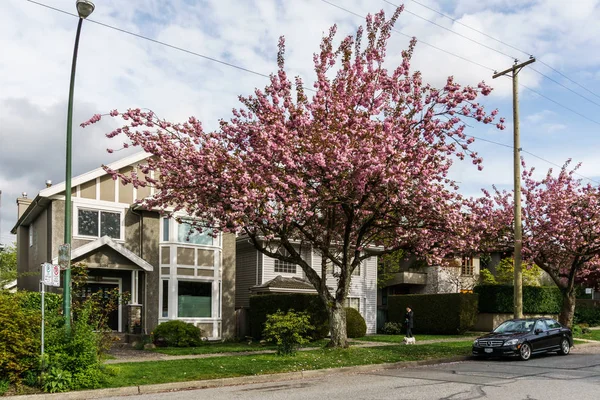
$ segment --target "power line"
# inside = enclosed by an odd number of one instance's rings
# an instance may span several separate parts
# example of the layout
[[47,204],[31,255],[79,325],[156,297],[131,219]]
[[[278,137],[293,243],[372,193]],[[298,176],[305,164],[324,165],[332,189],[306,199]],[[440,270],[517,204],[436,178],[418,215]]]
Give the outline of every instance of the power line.
[[519,83],[519,85],[526,89],[551,102],[577,115],[593,123],[600,125],[600,122],[597,121],[590,118],[583,114],[556,101],[549,97],[544,95],[538,91],[527,86]]
[[[531,53],[514,46],[477,29],[465,24],[454,18],[420,2],[415,0],[409,0],[414,3],[419,5],[431,11],[436,13],[441,16],[449,19],[455,23],[473,31],[488,38],[493,40],[514,50],[518,51],[526,55],[531,55]],[[600,95],[593,92],[583,85],[574,80],[545,62],[538,57],[536,57],[539,62],[551,70],[582,89],[596,97],[600,98]]]
[[[404,7],[404,12],[405,12],[427,22],[432,24],[449,32],[472,42],[483,47],[493,51],[513,60],[517,58],[515,57],[483,43],[469,37],[453,30],[417,14],[405,8]],[[387,0],[383,0],[384,2],[397,8],[400,6]]]
[[597,102],[573,90],[567,86],[552,78],[539,71],[534,68],[529,69],[537,73],[543,77],[562,87],[567,90],[595,105],[600,107],[600,103]]
[[[421,40],[418,42],[442,52],[472,64],[476,65],[489,71],[494,72],[495,70],[490,67],[464,57],[434,45]],[[366,17],[345,8],[336,4],[332,3],[327,0],[320,0],[323,2],[348,13],[363,19]],[[412,39],[414,37],[394,28],[391,30],[401,35]]]
[[[541,97],[589,121],[600,125],[600,122],[594,120],[552,99],[529,87],[522,84],[518,84],[521,86],[537,94]],[[481,64],[446,50],[422,41],[418,43],[422,43],[448,54],[461,59],[472,64],[476,65],[489,71],[496,72],[496,70],[487,66]],[[330,2],[327,0],[320,0],[323,2],[346,12],[361,18],[365,18],[366,17],[340,6]],[[412,36],[406,34],[396,29],[391,30],[407,37],[412,38]]]
[[[150,41],[154,43],[193,55],[201,58],[237,69],[266,78],[270,78],[270,76],[262,73],[221,60],[183,48],[138,34],[101,22],[91,19],[87,19],[89,22],[133,36],[142,39]],[[79,16],[73,13],[32,0],[27,0],[28,2],[68,15],[79,18]]]
[[[405,12],[427,22],[445,30],[451,33],[474,43],[485,48],[512,59],[517,59],[517,58],[497,49],[480,42],[460,33],[453,30],[415,13],[405,8],[404,11]],[[600,104],[593,100],[575,91],[567,86],[556,80],[533,68],[529,68],[543,77],[593,104],[600,107]],[[382,0],[386,3],[395,7],[400,7],[388,0]],[[477,30],[475,31],[486,36],[492,37]],[[568,79],[565,75],[557,71],[556,72]],[[458,24],[460,22],[447,16]],[[548,64],[544,63],[542,64],[550,68],[551,68]],[[586,88],[582,87],[591,93],[595,95]],[[526,52],[519,50],[521,52],[527,54]]]
[[[525,150],[521,148],[520,151],[536,158],[547,163],[557,167],[562,168],[562,166],[558,164],[537,155],[529,151]],[[491,143],[500,146],[512,149],[514,149],[514,146],[486,139],[472,135],[468,135],[471,137],[478,140]],[[600,185],[600,181],[595,180],[576,172],[573,173],[577,175],[590,181]]]

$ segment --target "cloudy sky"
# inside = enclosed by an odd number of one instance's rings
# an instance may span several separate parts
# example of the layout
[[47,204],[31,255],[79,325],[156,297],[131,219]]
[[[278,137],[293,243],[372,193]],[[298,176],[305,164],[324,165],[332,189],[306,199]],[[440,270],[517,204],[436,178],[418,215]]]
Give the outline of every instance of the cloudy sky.
[[[352,33],[363,20],[347,11],[362,15],[382,9],[392,14],[394,6],[383,0],[329,0],[346,11],[320,0],[169,0],[96,0],[96,12],[83,25],[77,69],[74,112],[74,175],[79,174],[123,157],[124,153],[107,154],[105,148],[116,146],[102,135],[111,129],[110,120],[84,130],[77,126],[93,114],[131,107],[149,108],[168,120],[182,120],[194,114],[210,129],[215,127],[219,118],[229,118],[231,108],[237,105],[237,96],[267,84],[266,78],[99,25],[96,21],[266,75],[276,70],[276,47],[279,35],[286,36],[288,69],[312,83],[312,57],[324,32],[337,23],[339,35]],[[425,81],[440,86],[448,75],[454,75],[459,83],[474,84],[484,79],[496,88],[485,104],[498,109],[508,122],[505,132],[483,126],[469,130],[472,135],[503,144],[507,147],[479,140],[473,146],[485,159],[482,173],[467,162],[456,165],[453,174],[465,194],[477,194],[480,188],[495,184],[508,188],[512,183],[512,100],[510,79],[491,79],[493,71],[507,69],[516,57],[523,62],[531,54],[541,59],[521,72],[520,82],[532,90],[520,88],[522,148],[540,158],[525,154],[527,163],[543,171],[570,158],[584,163],[579,173],[600,182],[600,71],[600,4],[593,0],[462,0],[458,1],[406,0],[406,12],[400,17],[387,52],[392,61],[415,35],[419,41],[412,66],[423,72]],[[17,219],[15,199],[24,191],[33,198],[50,178],[55,184],[64,180],[66,113],[71,58],[77,18],[24,0],[1,0],[0,5],[0,188],[2,194],[0,242],[9,243],[15,240],[9,232]],[[74,0],[38,0],[47,5],[75,14]]]

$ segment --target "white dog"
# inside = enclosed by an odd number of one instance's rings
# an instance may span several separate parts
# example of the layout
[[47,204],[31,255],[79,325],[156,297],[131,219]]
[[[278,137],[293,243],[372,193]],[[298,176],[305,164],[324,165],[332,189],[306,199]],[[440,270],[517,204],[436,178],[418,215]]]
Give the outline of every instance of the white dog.
[[415,344],[415,342],[416,342],[414,337],[404,337],[403,343],[408,345],[409,344]]

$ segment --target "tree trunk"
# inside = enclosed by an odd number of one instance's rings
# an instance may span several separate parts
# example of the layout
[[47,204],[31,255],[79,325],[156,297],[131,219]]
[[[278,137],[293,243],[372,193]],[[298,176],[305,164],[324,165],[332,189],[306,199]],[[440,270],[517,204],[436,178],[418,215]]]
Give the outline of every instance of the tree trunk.
[[346,317],[345,309],[341,303],[335,300],[329,308],[329,316],[331,339],[327,346],[329,347],[342,348],[347,348],[348,346],[347,336]]
[[567,327],[572,327],[576,301],[575,290],[562,290],[563,297],[563,301],[561,311],[559,317],[559,322],[563,325]]

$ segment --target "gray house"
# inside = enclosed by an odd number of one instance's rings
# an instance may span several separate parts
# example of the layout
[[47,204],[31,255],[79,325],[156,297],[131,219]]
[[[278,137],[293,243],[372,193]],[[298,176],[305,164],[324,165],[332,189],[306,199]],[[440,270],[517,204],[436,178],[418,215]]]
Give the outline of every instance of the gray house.
[[[183,214],[181,222],[161,216],[158,212],[140,207],[136,202],[154,194],[154,187],[136,188],[113,179],[101,167],[72,179],[72,263],[81,262],[89,267],[88,293],[118,288],[119,292],[128,292],[132,295],[129,304],[122,304],[110,319],[111,328],[118,332],[131,331],[134,324],[140,323],[143,332],[148,333],[160,322],[176,319],[193,323],[201,328],[208,338],[222,338],[235,336],[234,292],[235,288],[235,235],[223,234],[215,238],[205,234],[189,234],[189,227]],[[64,218],[64,198],[65,182],[53,186],[47,185],[33,200],[24,196],[18,199],[18,220],[12,231],[17,237],[18,289],[39,291],[40,265],[45,262],[57,263],[58,249],[63,242]],[[139,153],[107,165],[112,169],[124,173],[132,172],[151,155]]]
[[[264,255],[254,248],[247,238],[241,237],[237,239],[236,263],[237,261],[236,276],[235,305],[241,315],[249,308],[250,294],[271,293],[317,293],[313,286],[307,279],[302,269],[294,264],[284,262]],[[356,308],[365,319],[368,334],[376,333],[377,315],[377,254],[363,261],[353,273],[351,278],[350,291],[346,301],[346,306]],[[316,249],[306,248],[301,252],[302,258],[321,275],[321,255]],[[337,284],[332,267],[327,276],[328,287],[335,288]]]

